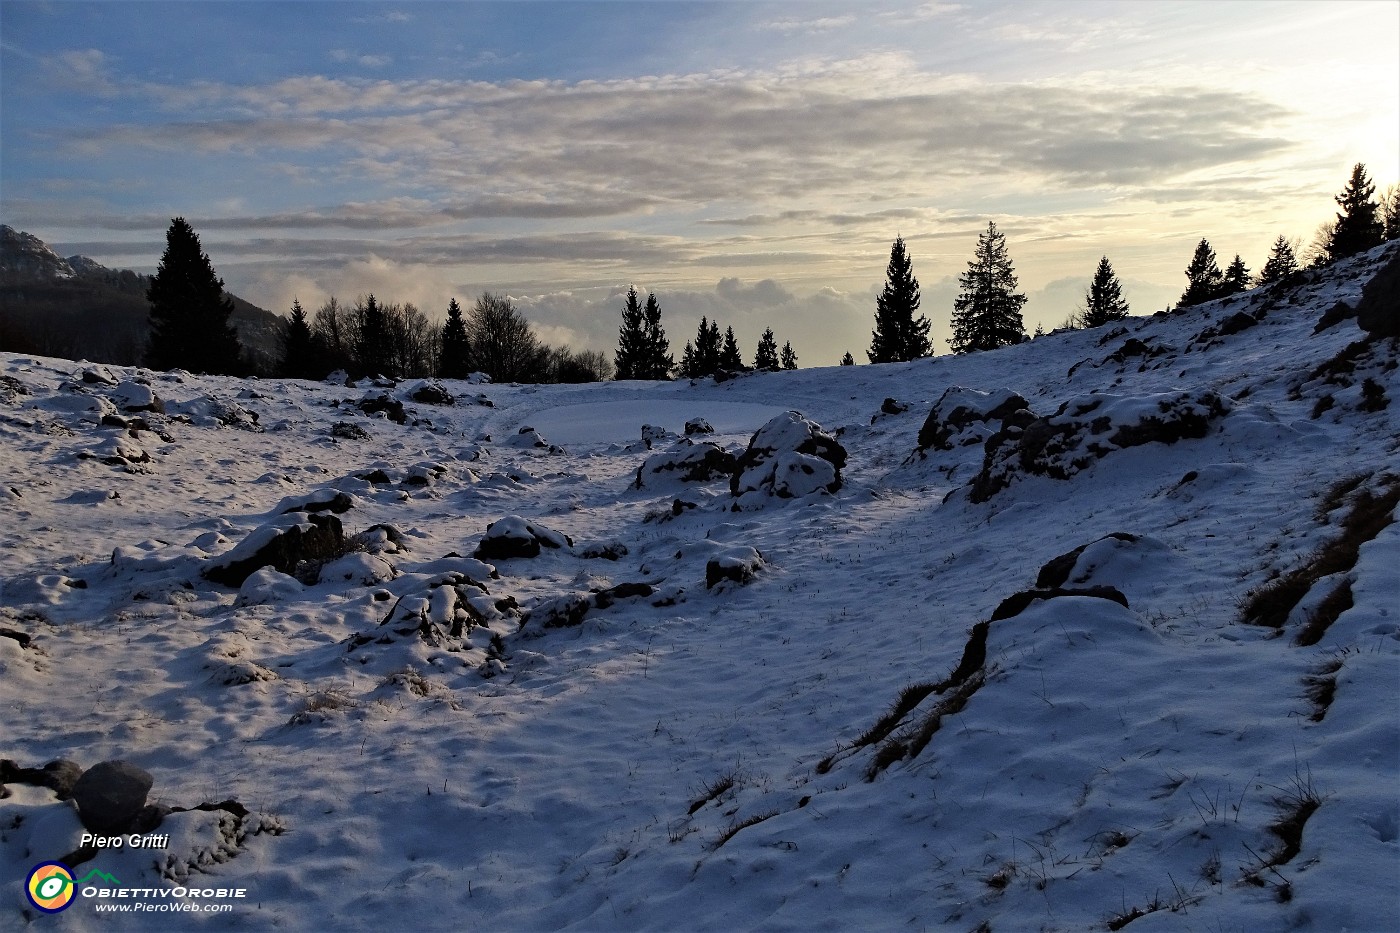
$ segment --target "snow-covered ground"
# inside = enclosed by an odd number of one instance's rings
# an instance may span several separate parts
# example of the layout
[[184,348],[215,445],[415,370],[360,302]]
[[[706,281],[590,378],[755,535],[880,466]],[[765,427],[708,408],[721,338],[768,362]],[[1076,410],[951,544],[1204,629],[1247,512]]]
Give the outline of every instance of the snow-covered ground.
[[[152,774],[151,802],[184,809],[233,799],[247,809],[173,811],[160,826],[164,848],[103,850],[73,869],[147,889],[246,889],[227,913],[99,913],[97,895],[50,916],[30,908],[23,889],[31,867],[77,851],[83,830],[74,807],[43,787],[12,781],[0,806],[0,928],[10,929],[579,930],[1390,930],[1400,915],[1399,528],[1387,522],[1397,486],[1400,380],[1394,343],[1367,344],[1353,319],[1313,332],[1337,301],[1353,304],[1394,243],[1298,286],[971,356],[672,383],[540,387],[444,383],[455,405],[413,401],[416,388],[203,378],[0,354],[0,630],[0,756],[22,767],[125,759]],[[335,516],[347,536],[288,574],[243,560],[290,528],[310,542]],[[767,436],[817,444],[736,465],[759,488],[734,498],[726,469],[775,415]],[[1304,594],[1277,626],[1247,623],[1276,578]],[[355,406],[380,393],[405,404],[403,425]],[[709,479],[638,468],[668,450]],[[1002,602],[1037,586],[1107,591]],[[537,557],[499,557],[492,546],[534,545]],[[707,420],[714,434],[677,438],[691,419]],[[828,435],[845,449],[838,486]]]

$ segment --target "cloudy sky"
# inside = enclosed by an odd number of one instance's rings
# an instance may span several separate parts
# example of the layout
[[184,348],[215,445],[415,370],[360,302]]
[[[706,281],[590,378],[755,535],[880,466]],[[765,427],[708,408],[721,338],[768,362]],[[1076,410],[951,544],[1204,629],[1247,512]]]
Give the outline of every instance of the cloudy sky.
[[189,218],[230,290],[273,311],[371,292],[441,316],[452,296],[468,302],[485,289],[510,295],[549,340],[611,350],[626,285],[656,292],[674,344],[684,344],[702,313],[734,327],[748,355],[765,325],[793,343],[803,365],[833,364],[848,349],[863,363],[892,239],[906,238],[941,353],[959,276],[989,220],[1004,233],[1025,293],[1027,327],[1056,325],[1075,309],[1101,255],[1109,255],[1136,314],[1158,310],[1179,296],[1195,242],[1207,236],[1224,264],[1237,252],[1257,271],[1278,234],[1309,241],[1358,160],[1382,189],[1400,179],[1400,2],[1163,2],[701,3],[3,2],[0,15],[0,221],[111,266],[154,271],[171,217]]

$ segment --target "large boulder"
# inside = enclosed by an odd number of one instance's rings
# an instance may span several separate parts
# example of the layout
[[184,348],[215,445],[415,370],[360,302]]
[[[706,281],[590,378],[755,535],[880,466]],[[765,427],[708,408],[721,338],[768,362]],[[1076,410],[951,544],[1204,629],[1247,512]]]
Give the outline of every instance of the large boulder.
[[984,502],[1023,475],[1040,475],[1065,481],[1116,450],[1154,443],[1171,444],[1186,438],[1205,438],[1214,423],[1230,411],[1230,404],[1218,394],[1208,391],[1174,392],[1138,397],[1092,395],[1066,401],[1053,416],[1037,418],[1023,427],[1011,423],[986,441],[983,467],[972,483],[971,501]]
[[473,556],[481,560],[520,558],[533,558],[539,556],[543,548],[556,549],[571,548],[573,543],[570,537],[518,516],[507,516],[489,525]]
[[562,447],[552,444],[531,426],[526,425],[519,428],[516,434],[508,436],[502,443],[506,446],[524,450],[531,450],[545,452],[551,454],[561,454],[565,452]]
[[281,516],[251,532],[230,551],[212,560],[202,573],[210,581],[238,588],[255,571],[268,565],[285,574],[293,574],[301,562],[319,562],[333,559],[345,553],[346,545],[341,522],[335,515],[320,513],[292,512]]
[[646,449],[650,450],[660,445],[671,442],[676,438],[675,434],[663,426],[644,424],[641,429],[641,438]]
[[164,403],[149,385],[129,380],[122,382],[111,391],[110,396],[121,411],[126,413],[145,412],[164,413],[165,409]]
[[454,404],[455,398],[441,383],[434,380],[423,380],[409,385],[404,391],[408,398],[417,403],[444,406],[450,406]]
[[952,387],[946,390],[930,411],[918,435],[918,447],[922,450],[950,451],[958,447],[983,443],[989,436],[1009,423],[1025,423],[1035,417],[1026,418],[1019,413],[1028,411],[1029,403],[1017,393],[1009,389],[988,392],[961,387]]
[[795,411],[789,411],[773,418],[754,434],[743,454],[737,459],[730,483],[732,496],[739,497],[754,493],[786,499],[797,498],[817,492],[835,493],[841,486],[841,472],[847,461],[846,449],[819,425]]
[[147,795],[153,784],[153,778],[148,772],[128,762],[122,761],[106,761],[87,769],[72,786],[71,796],[78,808],[83,825],[93,833],[99,835],[117,835],[126,831],[135,824],[145,805]]
[[199,396],[184,402],[166,404],[166,411],[177,418],[202,427],[233,427],[253,432],[262,432],[257,413],[246,408],[235,401],[207,396]]
[[706,588],[711,589],[730,581],[741,586],[749,583],[756,577],[765,564],[762,554],[753,547],[744,545],[734,545],[720,551],[706,561]]
[[683,438],[670,448],[648,457],[638,469],[633,484],[634,488],[657,488],[678,482],[685,483],[704,482],[732,476],[737,464],[736,457],[717,444],[706,442],[696,442]]
[[408,416],[402,401],[393,398],[382,392],[378,393],[370,392],[354,404],[357,409],[367,415],[381,415],[394,422],[401,425],[407,422]]
[[1358,326],[1377,338],[1400,336],[1400,249],[1392,254],[1390,259],[1363,289],[1362,295],[1356,310]]

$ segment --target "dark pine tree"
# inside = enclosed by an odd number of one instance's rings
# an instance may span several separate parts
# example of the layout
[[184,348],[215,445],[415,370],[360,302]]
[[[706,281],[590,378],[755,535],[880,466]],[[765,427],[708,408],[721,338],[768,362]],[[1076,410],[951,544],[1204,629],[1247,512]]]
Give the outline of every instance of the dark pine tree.
[[767,328],[762,335],[758,344],[754,361],[754,368],[758,370],[777,370],[780,365],[779,356],[774,333],[771,328]]
[[614,356],[615,379],[623,380],[645,379],[644,372],[647,344],[644,316],[635,287],[629,286],[622,314],[622,324],[619,331],[618,346]]
[[739,372],[745,369],[741,354],[732,327],[727,327],[720,356],[718,369],[727,372]]
[[649,293],[643,314],[644,318],[644,340],[645,352],[641,378],[653,380],[665,380],[670,378],[675,365],[667,336],[661,322],[661,312],[655,294]]
[[1085,327],[1097,327],[1115,320],[1121,320],[1129,315],[1129,305],[1122,297],[1121,285],[1108,259],[1105,255],[1100,261],[1085,297],[1085,306],[1080,322]]
[[[703,345],[703,355],[701,361],[707,375],[712,375],[718,371],[722,350],[722,339],[718,327],[717,321],[710,321]],[[702,345],[697,345],[698,352]]]
[[1299,270],[1297,259],[1290,243],[1284,236],[1279,235],[1272,247],[1270,255],[1259,275],[1259,284],[1264,285],[1276,282]]
[[1252,285],[1250,270],[1246,267],[1240,255],[1236,255],[1223,274],[1221,293],[1222,297],[1247,291]]
[[357,302],[355,312],[358,323],[358,331],[355,346],[355,358],[358,374],[362,376],[393,376],[391,359],[393,342],[389,317],[384,307],[379,304],[373,293]]
[[929,356],[932,352],[928,335],[930,323],[925,316],[915,317],[921,298],[918,280],[913,274],[911,261],[901,236],[892,245],[884,290],[878,298],[872,342],[868,355],[872,363],[901,362]]
[[717,323],[709,321],[706,316],[702,316],[694,343],[692,365],[688,374],[689,378],[701,378],[714,375],[720,367],[722,348],[722,340]]
[[693,342],[687,341],[683,353],[683,357],[679,367],[679,373],[682,378],[698,378],[700,375],[696,352]]
[[855,362],[851,353],[847,351],[841,360],[839,365],[846,366],[854,366]]
[[1333,262],[1370,249],[1383,242],[1385,230],[1380,214],[1380,206],[1374,198],[1376,188],[1366,173],[1365,164],[1357,163],[1344,190],[1334,198],[1337,204],[1341,206],[1327,251],[1329,261]]
[[167,232],[167,246],[148,288],[150,338],[145,361],[150,368],[163,370],[181,367],[195,372],[230,375],[242,373],[241,347],[236,331],[228,322],[233,306],[200,243],[199,237],[183,218],[174,218]]
[[449,303],[446,321],[443,326],[440,342],[438,373],[440,377],[450,379],[465,379],[472,373],[469,342],[462,310],[457,300],[453,298]]
[[1218,265],[1215,252],[1204,237],[1198,244],[1194,252],[1193,257],[1185,273],[1188,279],[1188,286],[1178,301],[1177,308],[1183,308],[1193,306],[1221,297],[1225,278]]
[[995,222],[989,222],[988,230],[979,236],[974,259],[960,278],[960,294],[955,301],[950,346],[954,353],[964,353],[977,350],[989,350],[1018,343],[1026,338],[1021,311],[1027,297],[1017,292],[1018,283],[1005,243],[1005,236],[996,230]]
[[781,350],[780,358],[782,369],[787,370],[795,370],[798,368],[797,361],[797,357],[791,346],[790,342],[785,342]]
[[317,351],[308,318],[298,299],[294,299],[290,318],[282,330],[282,357],[280,369],[282,376],[289,378],[315,378],[320,374],[316,373],[317,365]]

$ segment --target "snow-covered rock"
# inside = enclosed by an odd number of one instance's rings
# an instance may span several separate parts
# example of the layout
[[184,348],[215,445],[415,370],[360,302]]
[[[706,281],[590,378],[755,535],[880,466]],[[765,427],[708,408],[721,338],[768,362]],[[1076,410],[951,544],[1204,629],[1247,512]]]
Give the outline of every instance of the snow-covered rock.
[[846,449],[819,425],[794,410],[775,417],[755,432],[743,454],[738,457],[731,479],[731,492],[737,499],[753,493],[785,499],[802,497],[818,492],[834,493],[841,487],[841,471],[847,460]]
[[486,560],[537,557],[543,549],[567,549],[572,547],[572,539],[568,536],[515,515],[502,518],[488,525],[486,531],[474,553],[475,558]]

